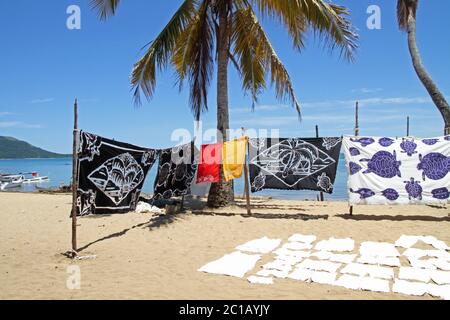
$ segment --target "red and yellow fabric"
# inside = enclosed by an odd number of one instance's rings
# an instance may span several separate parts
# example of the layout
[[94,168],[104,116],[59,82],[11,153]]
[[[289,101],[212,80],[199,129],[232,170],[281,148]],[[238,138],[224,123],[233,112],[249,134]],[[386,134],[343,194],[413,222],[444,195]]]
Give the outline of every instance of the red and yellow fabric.
[[219,181],[220,165],[222,158],[222,143],[215,144],[201,145],[201,158],[200,162],[198,166],[196,183],[209,183],[207,182],[216,183]]
[[230,141],[223,143],[222,153],[223,161],[223,171],[225,180],[228,181],[242,177],[243,166],[245,163],[247,145],[248,141],[248,137],[242,137],[242,138],[235,140]]

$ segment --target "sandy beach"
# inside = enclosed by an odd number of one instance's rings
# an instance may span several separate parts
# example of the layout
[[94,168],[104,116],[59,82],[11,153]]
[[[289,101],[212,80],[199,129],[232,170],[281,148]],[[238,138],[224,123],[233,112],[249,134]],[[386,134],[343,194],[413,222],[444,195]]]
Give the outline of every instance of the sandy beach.
[[[432,235],[450,244],[450,209],[421,206],[396,207],[378,206],[356,207],[354,217],[348,216],[347,202],[331,202],[254,200],[253,217],[245,217],[245,207],[240,200],[238,206],[213,212],[207,210],[160,216],[149,214],[130,213],[125,215],[95,216],[78,219],[78,240],[81,256],[96,255],[95,259],[72,261],[63,255],[70,247],[70,234],[71,226],[69,216],[71,201],[70,195],[49,195],[14,193],[0,193],[0,247],[1,260],[0,269],[0,299],[263,299],[415,299],[410,296],[349,290],[344,288],[277,278],[273,285],[267,286],[251,284],[245,279],[203,273],[196,271],[199,267],[232,251],[238,245],[250,240],[266,236],[285,240],[294,233],[313,234],[322,239],[333,237],[352,237],[358,246],[361,241],[380,241],[395,242],[402,234],[413,235]],[[81,290],[71,290],[67,288],[67,266],[78,265],[81,271]],[[431,295],[416,299],[431,299]],[[268,261],[263,259],[258,265]]]

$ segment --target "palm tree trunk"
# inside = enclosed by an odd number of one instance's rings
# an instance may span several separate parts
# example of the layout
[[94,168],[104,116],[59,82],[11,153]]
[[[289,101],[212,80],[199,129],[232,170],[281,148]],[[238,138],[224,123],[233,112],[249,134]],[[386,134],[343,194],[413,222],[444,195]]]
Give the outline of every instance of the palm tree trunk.
[[432,99],[435,104],[442,115],[445,125],[444,134],[450,134],[450,107],[445,98],[438,88],[425,68],[422,62],[417,45],[416,38],[416,20],[413,14],[411,14],[411,9],[408,18],[408,41],[409,49],[412,59],[415,70],[419,78],[425,87]]
[[[229,57],[228,53],[229,47],[228,24],[228,15],[225,9],[219,13],[219,40],[217,44],[218,48],[217,58],[218,62],[217,89],[217,119],[218,141],[226,141],[228,138],[229,121],[228,102],[228,69]],[[219,207],[226,206],[234,202],[234,194],[232,182],[227,182],[224,180],[223,171],[220,170],[219,182],[212,184],[208,198],[208,206],[213,207]]]

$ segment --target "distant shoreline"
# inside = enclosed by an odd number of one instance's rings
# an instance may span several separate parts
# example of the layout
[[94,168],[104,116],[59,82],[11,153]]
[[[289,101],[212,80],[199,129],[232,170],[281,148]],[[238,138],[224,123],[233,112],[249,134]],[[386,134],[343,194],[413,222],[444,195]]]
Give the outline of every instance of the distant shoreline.
[[70,159],[73,157],[69,156],[62,156],[64,157],[60,157],[42,158],[1,158],[0,161],[5,160],[44,160],[61,159]]

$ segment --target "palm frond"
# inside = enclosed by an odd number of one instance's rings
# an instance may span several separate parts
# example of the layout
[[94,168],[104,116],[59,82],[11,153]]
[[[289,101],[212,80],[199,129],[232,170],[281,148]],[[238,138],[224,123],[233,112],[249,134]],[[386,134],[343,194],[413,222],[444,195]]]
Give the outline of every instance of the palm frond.
[[134,93],[134,101],[138,106],[141,102],[140,97],[141,91],[149,100],[153,95],[156,84],[156,74],[157,70],[162,70],[166,68],[175,49],[178,38],[195,15],[197,0],[185,0],[169,22],[155,40],[150,43],[145,54],[134,66],[131,77],[131,82]]
[[252,107],[257,103],[259,94],[266,86],[266,74],[267,60],[262,51],[261,45],[254,36],[249,34],[254,26],[250,19],[252,19],[249,13],[249,8],[241,10],[237,10],[233,16],[232,31],[233,29],[231,41],[233,44],[234,54],[239,60],[235,62],[240,66],[236,68],[240,71],[243,84],[243,90],[251,93],[253,102]]
[[418,4],[418,0],[398,0],[397,3],[397,17],[400,30],[405,31],[407,31],[408,25],[408,19],[410,12],[413,17],[415,20]]
[[207,96],[214,64],[213,54],[214,50],[214,24],[211,16],[210,7],[211,0],[204,0],[200,6],[195,16],[186,28],[180,35],[176,44],[176,49],[173,54],[172,61],[178,76],[178,81],[181,87],[183,82],[187,78],[190,85],[190,105],[193,113],[197,121],[199,120],[202,112],[208,110],[208,103]]
[[91,0],[91,7],[98,12],[98,15],[101,20],[105,20],[111,16],[115,15],[115,13],[120,2],[120,0]]
[[353,60],[354,56],[354,52],[357,47],[358,36],[351,23],[348,17],[350,12],[345,7],[325,2],[324,0],[247,0],[254,4],[262,15],[283,22],[286,26],[294,40],[294,46],[299,46],[303,45],[302,36],[307,28],[311,28],[324,42],[327,47],[333,50],[337,47],[340,49],[340,54],[349,60]]
[[278,99],[283,100],[287,99],[295,107],[300,117],[301,113],[300,105],[295,95],[292,83],[289,75],[285,67],[279,58],[257,18],[256,14],[251,7],[245,9],[237,10],[234,14],[233,35],[234,51],[239,58],[240,68],[243,74],[243,85],[244,89],[251,91],[255,101],[260,91],[266,86],[265,75],[270,72],[272,85],[275,85],[275,92]]

